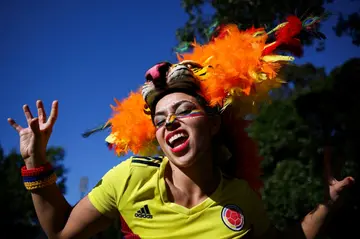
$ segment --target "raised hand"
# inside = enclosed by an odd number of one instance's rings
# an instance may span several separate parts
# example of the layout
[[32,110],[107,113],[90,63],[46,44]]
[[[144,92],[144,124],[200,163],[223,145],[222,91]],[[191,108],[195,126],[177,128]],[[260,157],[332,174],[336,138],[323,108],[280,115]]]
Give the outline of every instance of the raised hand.
[[52,132],[53,127],[56,121],[58,113],[58,102],[56,101],[52,102],[52,107],[50,115],[48,119],[47,118],[42,101],[38,100],[36,103],[38,113],[38,117],[33,117],[28,105],[23,105],[23,110],[27,121],[28,127],[24,128],[17,124],[13,119],[9,118],[8,121],[11,126],[19,133],[20,139],[20,152],[26,164],[27,168],[33,168],[41,165],[46,163],[46,148]]
[[349,177],[349,176],[339,181],[335,179],[333,171],[331,165],[330,161],[331,157],[331,151],[330,147],[325,147],[324,156],[324,163],[325,175],[328,185],[328,190],[326,190],[327,195],[325,195],[325,197],[327,201],[327,203],[334,204],[339,202],[339,199],[343,191],[350,186],[355,183],[355,181],[353,177]]

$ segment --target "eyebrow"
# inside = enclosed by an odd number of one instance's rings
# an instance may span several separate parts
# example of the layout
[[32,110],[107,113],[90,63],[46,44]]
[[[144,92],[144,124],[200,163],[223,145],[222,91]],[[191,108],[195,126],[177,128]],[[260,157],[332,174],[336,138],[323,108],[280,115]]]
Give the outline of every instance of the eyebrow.
[[[173,109],[178,108],[181,104],[186,103],[190,103],[196,105],[195,103],[189,100],[181,100],[177,102],[170,107]],[[155,116],[153,117],[161,115],[165,115],[166,113],[166,111],[164,110],[162,111],[157,112],[153,115]]]

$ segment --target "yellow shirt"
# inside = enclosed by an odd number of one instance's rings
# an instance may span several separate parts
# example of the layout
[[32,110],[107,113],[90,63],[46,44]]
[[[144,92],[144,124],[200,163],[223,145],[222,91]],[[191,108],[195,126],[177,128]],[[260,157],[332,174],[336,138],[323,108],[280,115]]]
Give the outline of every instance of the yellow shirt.
[[226,239],[231,238],[247,238],[251,235],[262,235],[270,226],[260,198],[249,186],[244,180],[229,178],[223,175],[220,184],[212,195],[202,202],[190,209],[168,201],[164,176],[165,167],[168,162],[168,158],[146,157],[131,157],[110,170],[89,193],[89,199],[96,209],[103,214],[110,215],[120,212],[123,232],[131,238],[141,238],[146,239],[155,238],[159,239],[166,238]]

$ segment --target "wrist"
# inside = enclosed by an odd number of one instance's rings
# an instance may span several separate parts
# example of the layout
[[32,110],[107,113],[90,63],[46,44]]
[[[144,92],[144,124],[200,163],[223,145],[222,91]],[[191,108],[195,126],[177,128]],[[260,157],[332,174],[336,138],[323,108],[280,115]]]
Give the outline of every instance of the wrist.
[[325,197],[323,202],[318,205],[320,205],[325,209],[330,210],[328,211],[333,211],[337,203],[335,203],[335,201],[329,197]]
[[47,163],[35,168],[30,169],[25,166],[24,165],[21,169],[21,174],[23,178],[24,184],[27,190],[33,190],[43,188],[56,183],[57,178],[53,168],[51,164]]
[[318,205],[318,209],[323,212],[326,213],[327,213],[332,210],[333,206],[333,202],[331,201],[327,201],[329,202],[322,203]]
[[42,158],[38,158],[36,159],[32,158],[24,159],[24,162],[27,169],[32,169],[43,166],[44,165],[48,163],[48,162],[45,157],[40,157]]

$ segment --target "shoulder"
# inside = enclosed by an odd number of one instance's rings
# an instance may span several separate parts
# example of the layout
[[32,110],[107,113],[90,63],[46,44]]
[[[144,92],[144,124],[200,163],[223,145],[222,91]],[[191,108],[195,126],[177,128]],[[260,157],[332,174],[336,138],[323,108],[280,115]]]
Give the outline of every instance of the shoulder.
[[236,187],[237,189],[248,190],[250,187],[247,181],[243,179],[241,179],[234,177],[229,176],[225,174],[223,174],[223,178],[225,186],[228,187]]
[[245,196],[251,200],[251,199],[260,197],[260,196],[259,192],[255,191],[246,180],[237,178],[235,177],[229,177],[225,175],[223,176],[224,182],[224,190],[232,194],[240,195],[243,197]]
[[137,156],[133,156],[124,160],[109,170],[107,172],[102,178],[100,182],[108,181],[116,184],[126,181],[132,178],[135,178],[141,180],[151,177],[160,169],[161,165],[164,161],[164,157],[149,157]]
[[124,160],[106,172],[106,173],[97,184],[94,188],[96,189],[101,188],[109,192],[114,192],[118,195],[122,195],[126,190],[138,187],[140,185],[148,184],[150,178],[155,178],[154,176],[158,174],[162,164],[165,161],[163,157],[151,157],[133,156]]
[[160,170],[162,164],[166,161],[164,157],[159,156],[159,157],[154,156],[150,157],[140,156],[133,156],[126,159],[108,171],[108,174],[113,175],[113,177],[120,178],[123,180],[126,178],[135,178],[140,180],[146,178],[151,177],[155,174]]
[[141,167],[149,168],[150,169],[159,168],[161,164],[163,161],[164,157],[160,156],[154,156],[150,157],[144,156],[133,156],[128,159],[130,166],[134,168]]
[[164,160],[164,157],[160,156],[151,156],[153,157],[145,156],[131,156],[118,164],[108,171],[123,171],[125,170],[129,172],[135,170],[156,170],[160,167]]

